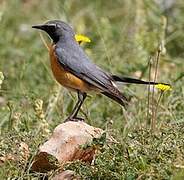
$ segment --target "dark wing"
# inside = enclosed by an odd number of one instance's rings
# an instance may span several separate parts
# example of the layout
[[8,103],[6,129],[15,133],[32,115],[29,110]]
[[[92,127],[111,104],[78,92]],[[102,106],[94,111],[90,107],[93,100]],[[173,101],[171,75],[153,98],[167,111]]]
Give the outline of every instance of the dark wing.
[[[61,66],[79,78],[96,87],[102,91],[107,96],[115,96],[116,98],[125,99],[125,98],[122,94],[113,84],[113,79],[110,74],[107,73],[91,62],[87,55],[86,55],[81,47],[76,43],[67,44],[66,42],[65,44],[59,43],[61,44],[56,44],[55,52]],[[110,98],[114,99],[111,97],[110,97]],[[120,103],[123,104],[123,103],[124,102]]]

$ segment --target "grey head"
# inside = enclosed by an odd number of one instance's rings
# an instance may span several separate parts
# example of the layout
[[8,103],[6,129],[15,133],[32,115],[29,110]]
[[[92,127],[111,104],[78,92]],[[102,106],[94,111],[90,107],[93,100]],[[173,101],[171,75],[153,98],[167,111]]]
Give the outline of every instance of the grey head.
[[48,34],[52,39],[54,43],[57,43],[60,39],[64,38],[62,39],[74,39],[74,32],[72,28],[66,23],[62,21],[58,20],[52,20],[45,23],[46,24],[37,25],[33,25],[32,28],[34,28],[42,30],[48,33]]

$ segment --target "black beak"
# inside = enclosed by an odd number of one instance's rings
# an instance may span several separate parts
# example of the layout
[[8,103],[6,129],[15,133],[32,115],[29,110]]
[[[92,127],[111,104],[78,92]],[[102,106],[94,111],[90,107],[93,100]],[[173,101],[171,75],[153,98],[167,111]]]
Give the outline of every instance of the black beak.
[[54,24],[44,24],[40,25],[33,25],[32,28],[39,29],[45,31],[46,31],[50,29],[53,29],[57,26]]
[[43,30],[47,29],[46,28],[46,26],[44,25],[33,25],[32,28]]

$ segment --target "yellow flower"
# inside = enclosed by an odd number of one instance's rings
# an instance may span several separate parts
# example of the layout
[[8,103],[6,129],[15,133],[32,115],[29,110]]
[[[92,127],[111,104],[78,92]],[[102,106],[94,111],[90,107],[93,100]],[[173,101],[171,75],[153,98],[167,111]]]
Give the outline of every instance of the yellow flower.
[[171,85],[162,83],[160,83],[154,86],[162,91],[172,90],[172,89]]
[[80,43],[83,42],[91,42],[91,41],[87,36],[76,34],[75,37],[76,41]]

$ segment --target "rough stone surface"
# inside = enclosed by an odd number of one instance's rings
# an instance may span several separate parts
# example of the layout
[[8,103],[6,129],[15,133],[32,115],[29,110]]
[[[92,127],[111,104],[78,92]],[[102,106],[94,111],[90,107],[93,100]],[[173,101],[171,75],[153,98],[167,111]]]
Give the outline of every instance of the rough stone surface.
[[32,167],[34,171],[46,171],[56,167],[55,166],[51,166],[47,157],[48,155],[52,155],[53,157],[57,159],[59,164],[63,164],[70,161],[76,160],[80,160],[91,163],[94,157],[96,151],[95,147],[83,148],[81,148],[81,145],[84,145],[91,142],[94,138],[100,138],[103,133],[103,130],[89,125],[84,122],[74,122],[70,121],[61,124],[56,127],[52,135],[49,140],[39,147],[39,152],[35,158],[35,160]]

